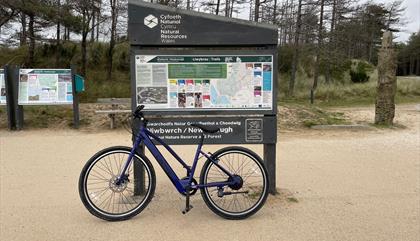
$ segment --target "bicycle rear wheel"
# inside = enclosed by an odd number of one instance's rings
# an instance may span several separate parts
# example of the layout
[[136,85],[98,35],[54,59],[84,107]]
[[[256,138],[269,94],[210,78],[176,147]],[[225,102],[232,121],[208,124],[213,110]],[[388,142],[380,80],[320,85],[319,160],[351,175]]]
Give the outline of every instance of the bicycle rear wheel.
[[[201,192],[203,199],[208,207],[219,216],[229,219],[244,219],[256,213],[264,204],[267,198],[268,192],[268,179],[267,172],[260,157],[250,150],[242,147],[227,147],[215,152],[212,156],[212,160],[218,160],[218,164],[235,176],[240,178],[242,185],[230,186],[226,186],[222,189],[215,187],[202,188]],[[218,167],[211,161],[207,160],[202,169],[200,177],[200,183],[205,184],[215,182],[227,182],[231,179]]]
[[126,174],[128,174],[127,179],[118,184],[117,178],[120,174],[126,161],[131,151],[129,147],[110,147],[99,152],[92,157],[85,165],[80,175],[79,182],[79,194],[83,203],[90,213],[99,218],[109,221],[119,221],[128,219],[140,213],[148,204],[152,199],[155,189],[156,182],[154,169],[149,160],[144,155],[137,155],[133,156]]

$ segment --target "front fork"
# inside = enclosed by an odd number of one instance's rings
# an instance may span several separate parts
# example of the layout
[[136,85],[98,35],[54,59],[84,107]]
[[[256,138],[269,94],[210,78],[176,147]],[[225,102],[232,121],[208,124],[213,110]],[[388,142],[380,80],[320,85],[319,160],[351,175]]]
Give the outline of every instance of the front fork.
[[123,181],[124,182],[128,180],[128,175],[125,174],[127,171],[130,165],[138,147],[141,144],[142,138],[140,134],[141,133],[137,134],[137,135],[133,146],[128,157],[120,174],[119,174],[115,183],[116,185],[120,185]]

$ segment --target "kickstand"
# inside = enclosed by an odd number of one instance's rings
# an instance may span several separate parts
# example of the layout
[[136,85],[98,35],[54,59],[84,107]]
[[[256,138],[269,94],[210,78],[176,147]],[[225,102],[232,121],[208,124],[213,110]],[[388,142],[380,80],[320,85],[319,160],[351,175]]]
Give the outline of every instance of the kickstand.
[[185,214],[190,211],[193,207],[194,206],[190,205],[190,189],[189,185],[186,189],[186,206],[184,210],[183,209],[182,214]]

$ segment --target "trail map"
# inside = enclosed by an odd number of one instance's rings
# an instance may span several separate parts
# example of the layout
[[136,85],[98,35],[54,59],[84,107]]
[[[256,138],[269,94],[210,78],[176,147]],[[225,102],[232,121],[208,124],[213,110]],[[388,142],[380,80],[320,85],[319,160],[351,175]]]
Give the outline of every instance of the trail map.
[[262,56],[225,55],[221,56],[170,56],[136,55],[136,82],[137,104],[143,104],[146,108],[166,110],[176,109],[180,110],[185,109],[260,109],[272,110],[273,98],[273,76],[272,72],[273,64],[273,59],[272,55]]
[[20,105],[41,104],[71,104],[73,103],[71,70],[67,69],[56,69],[52,70],[44,69],[20,69],[19,86],[19,97],[18,101]]

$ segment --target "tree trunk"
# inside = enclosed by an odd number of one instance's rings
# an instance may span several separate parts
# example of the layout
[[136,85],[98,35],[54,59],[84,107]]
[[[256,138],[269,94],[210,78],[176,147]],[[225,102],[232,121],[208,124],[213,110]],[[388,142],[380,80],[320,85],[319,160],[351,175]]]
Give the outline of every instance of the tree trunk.
[[87,62],[87,37],[88,33],[86,32],[87,33],[83,33],[82,36],[81,50],[82,54],[82,63],[81,72],[82,76],[86,76]]
[[[100,25],[101,11],[102,7],[101,6],[101,2],[99,2],[99,8],[97,9],[96,16],[96,42],[99,42]],[[127,35],[128,37],[128,34]]]
[[272,23],[275,24],[276,24],[277,20],[276,22],[277,8],[277,0],[274,0],[273,13]]
[[[56,57],[55,62],[56,67],[59,67],[60,57],[60,39],[61,35],[60,30],[61,27],[60,20],[57,21],[56,38]],[[57,7],[60,11],[61,4],[60,0],[58,0],[57,3]]]
[[297,18],[294,43],[294,49],[292,65],[291,76],[289,83],[288,96],[290,97],[294,95],[294,90],[296,75],[297,68],[299,56],[299,37],[301,29],[301,24],[302,26],[301,20],[302,0],[299,0],[298,7]]
[[230,5],[229,13],[229,17],[232,18],[233,14],[233,11],[235,0],[231,0]]
[[111,5],[111,31],[110,44],[108,54],[108,61],[107,76],[108,80],[111,80],[112,75],[113,63],[113,56],[115,44],[116,34],[116,30],[118,17],[118,13],[117,0],[112,0],[110,1]]
[[259,21],[259,14],[260,16],[259,12],[260,4],[260,0],[255,0],[255,4],[254,15],[254,21],[257,22]]
[[415,60],[416,60],[414,56],[411,56],[410,59],[410,66],[409,75],[415,75],[415,66],[416,68],[415,64],[416,64]]
[[28,27],[29,35],[29,41],[28,58],[27,67],[33,67],[34,62],[35,44],[35,35],[34,26],[35,18],[34,14],[30,14],[29,17],[29,23]]
[[330,31],[329,44],[328,50],[327,67],[325,78],[326,83],[330,83],[331,69],[331,68],[332,60],[331,62],[332,51],[335,50],[334,37],[335,32],[334,31],[335,27],[336,15],[337,8],[336,5],[336,0],[333,0],[332,4],[333,4],[332,8],[331,19]]
[[216,15],[220,14],[219,13],[220,5],[220,0],[217,0],[216,11]]
[[[295,22],[291,21],[289,24],[289,28],[288,35],[289,39],[288,40],[289,43],[292,43],[294,38],[294,35],[292,34],[295,29],[292,29],[295,27],[293,23]],[[290,9],[289,13],[293,16],[290,17],[293,19],[295,19],[294,6],[294,0],[291,0],[290,3]],[[300,4],[300,8],[302,8],[302,4],[300,0],[298,0],[298,9]],[[300,9],[300,14],[296,14],[298,15],[301,15],[301,11]],[[296,18],[297,20],[297,15]]]
[[60,57],[60,46],[61,48],[60,39],[60,30],[61,26],[59,21],[57,24],[57,29],[56,46],[56,67],[59,67]]
[[82,25],[83,23],[82,32],[81,50],[82,54],[82,63],[81,72],[82,76],[86,76],[87,62],[87,38],[89,27],[89,21],[87,21],[86,11],[83,11],[82,16]]
[[322,33],[323,25],[324,5],[324,0],[321,0],[320,18],[319,22],[318,31],[318,40],[316,54],[316,58],[314,74],[313,85],[310,92],[310,101],[312,105],[314,102],[314,95],[318,84],[319,70],[320,58],[321,50],[323,39]]
[[374,40],[373,31],[370,36],[370,41],[368,45],[368,62],[372,63],[373,52],[374,44]]
[[283,29],[282,43],[285,44],[286,44],[287,40],[288,29],[288,25],[287,25],[289,17],[288,14],[289,13],[288,10],[289,9],[288,6],[288,0],[286,0],[286,2],[284,6],[284,13],[282,18],[284,22],[283,26],[284,30]]
[[225,17],[229,17],[229,8],[230,4],[229,6],[229,0],[225,0]]
[[95,11],[93,11],[92,20],[92,24],[91,29],[92,27],[91,31],[90,42],[94,42],[95,40],[95,32],[96,34],[95,27],[95,22],[96,20],[95,15]]
[[395,105],[394,100],[397,86],[396,77],[397,59],[397,55],[392,45],[392,33],[388,31],[383,34],[382,48],[379,50],[378,59],[378,79],[377,94],[375,108],[375,124],[386,125],[392,125],[395,112]]
[[252,18],[253,14],[252,16],[253,8],[253,0],[250,0],[249,11],[249,21],[250,21],[254,20]]
[[20,46],[23,46],[27,44],[27,27],[26,14],[22,13],[21,14],[21,23],[22,29],[20,39]]

